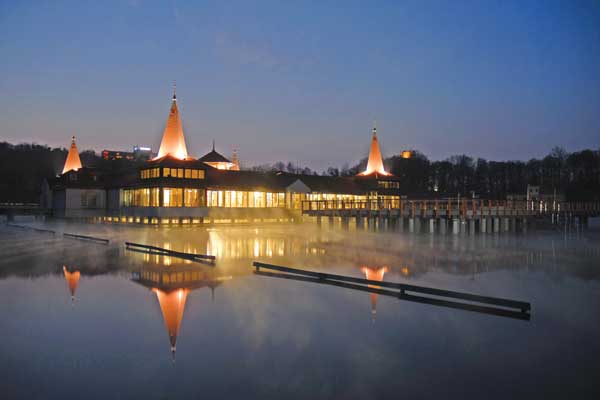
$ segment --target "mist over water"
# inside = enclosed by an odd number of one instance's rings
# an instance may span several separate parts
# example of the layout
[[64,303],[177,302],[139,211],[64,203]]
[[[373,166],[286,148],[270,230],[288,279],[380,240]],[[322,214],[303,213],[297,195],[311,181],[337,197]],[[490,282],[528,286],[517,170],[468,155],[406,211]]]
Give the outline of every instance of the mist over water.
[[[476,397],[483,398],[594,397],[598,394],[596,361],[600,355],[600,268],[600,232],[596,225],[584,232],[531,231],[526,234],[512,234],[463,236],[373,232],[319,228],[313,224],[245,227],[140,227],[56,222],[43,224],[43,228],[111,239],[109,246],[4,226],[0,227],[0,354],[1,392],[12,398],[173,398],[177,397],[296,398],[383,398]],[[385,280],[531,302],[531,321],[525,321],[410,301],[327,285],[256,275],[252,266],[253,261],[357,277],[378,276]],[[125,250],[126,240],[184,252],[216,255],[215,265]],[[162,301],[158,299],[174,292],[180,297]],[[176,334],[176,352],[172,353],[173,330]],[[161,283],[149,281],[160,276]]]

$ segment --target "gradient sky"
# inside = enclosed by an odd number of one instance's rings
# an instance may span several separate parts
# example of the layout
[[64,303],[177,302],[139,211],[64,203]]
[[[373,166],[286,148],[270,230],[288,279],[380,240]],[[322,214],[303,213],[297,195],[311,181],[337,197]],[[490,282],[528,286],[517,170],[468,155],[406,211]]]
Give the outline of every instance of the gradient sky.
[[461,153],[497,160],[542,157],[558,144],[570,151],[600,147],[600,1],[469,1],[259,2],[108,1],[38,2],[0,0],[0,140],[66,146],[74,133],[80,149],[129,149],[136,144],[158,147],[168,112],[173,80],[177,80],[177,92],[190,154],[198,157],[209,151],[213,137],[220,152],[229,157],[234,146],[239,148],[241,161],[247,165],[285,160],[320,169],[354,163],[368,153],[372,121],[376,118],[384,157],[406,148],[418,149],[434,160]]

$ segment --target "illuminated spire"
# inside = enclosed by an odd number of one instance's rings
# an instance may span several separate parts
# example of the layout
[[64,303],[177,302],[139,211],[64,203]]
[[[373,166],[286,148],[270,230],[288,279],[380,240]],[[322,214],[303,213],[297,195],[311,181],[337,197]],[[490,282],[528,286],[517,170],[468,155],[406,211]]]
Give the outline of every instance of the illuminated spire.
[[367,175],[376,174],[387,176],[391,175],[390,173],[386,172],[383,163],[383,161],[378,142],[377,136],[376,123],[374,125],[372,132],[372,138],[368,160],[367,167],[365,171],[359,174],[359,175],[363,176]]
[[169,115],[163,135],[157,158],[163,157],[169,154],[174,157],[180,159],[184,159],[188,157],[182,125],[177,105],[176,92],[176,87],[174,83],[172,102]]
[[75,136],[72,136],[72,140],[71,144],[64,166],[62,173],[63,174],[71,170],[77,171],[78,169],[82,168],[82,166],[79,155],[78,150],[76,146],[75,140]]
[[231,170],[234,170],[239,171],[240,169],[238,157],[237,149],[234,149],[232,158],[232,162],[233,166],[232,165]]
[[71,300],[73,304],[75,299],[75,294],[78,286],[78,282],[80,277],[80,273],[79,271],[69,272],[66,267],[67,266],[63,266],[63,271],[69,290],[71,294]]
[[187,296],[190,290],[186,288],[181,288],[172,291],[166,292],[159,289],[153,289],[157,296],[165,324],[168,332],[173,360],[175,359],[176,345],[177,338],[183,316]]
[[[366,279],[380,282],[384,280],[384,275],[388,270],[388,268],[384,266],[384,267],[377,269],[367,267],[363,267],[361,270],[365,275]],[[371,301],[371,310],[372,322],[375,322],[378,294],[374,293],[370,293]],[[368,285],[368,287],[373,288],[379,288],[379,286],[373,285]]]

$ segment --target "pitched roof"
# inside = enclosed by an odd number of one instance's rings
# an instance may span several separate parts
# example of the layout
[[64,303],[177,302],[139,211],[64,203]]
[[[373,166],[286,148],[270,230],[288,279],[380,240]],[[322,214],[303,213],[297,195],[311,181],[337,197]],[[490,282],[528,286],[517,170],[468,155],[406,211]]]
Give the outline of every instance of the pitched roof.
[[205,162],[222,162],[231,163],[231,161],[224,157],[224,156],[217,152],[213,149],[213,150],[202,157],[198,159],[198,161]]

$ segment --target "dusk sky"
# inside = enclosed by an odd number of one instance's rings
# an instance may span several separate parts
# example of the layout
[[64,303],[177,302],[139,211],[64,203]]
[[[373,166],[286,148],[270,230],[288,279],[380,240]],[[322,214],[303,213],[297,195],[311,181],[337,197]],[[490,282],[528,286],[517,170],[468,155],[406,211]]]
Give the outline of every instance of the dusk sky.
[[190,155],[198,157],[209,151],[213,138],[219,151],[228,157],[237,146],[243,165],[289,161],[321,170],[329,166],[353,165],[368,153],[372,123],[376,119],[383,154],[390,157],[404,149],[418,149],[433,160],[464,153],[493,160],[523,159],[545,156],[553,146],[563,146],[569,151],[600,147],[600,1],[502,1],[276,2],[107,1],[37,2],[0,0],[0,141],[29,142],[68,147],[71,135],[77,135],[79,149],[128,149],[137,144],[157,149],[168,113],[174,79]]

